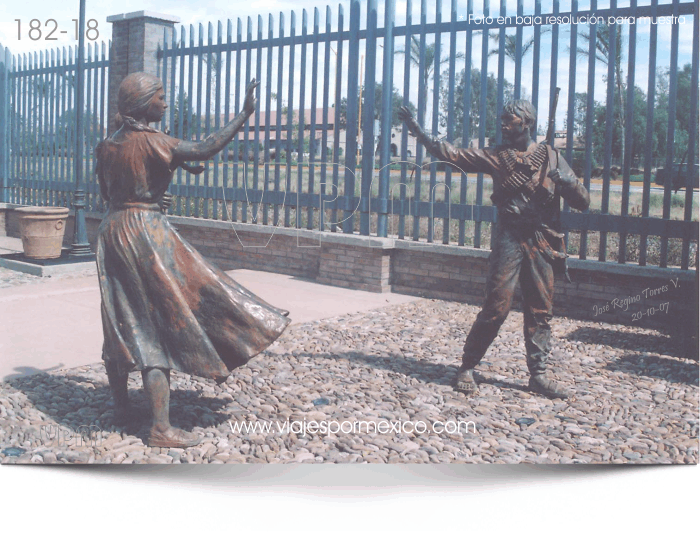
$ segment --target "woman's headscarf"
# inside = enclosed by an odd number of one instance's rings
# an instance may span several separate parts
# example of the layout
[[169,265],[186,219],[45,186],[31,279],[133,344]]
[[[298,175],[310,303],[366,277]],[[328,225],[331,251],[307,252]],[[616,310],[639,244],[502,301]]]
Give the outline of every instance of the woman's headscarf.
[[137,72],[127,75],[120,85],[118,95],[118,112],[115,118],[118,126],[122,123],[126,124],[129,128],[138,131],[146,131],[155,132],[158,131],[146,125],[138,123],[139,119],[143,118],[153,98],[158,90],[162,88],[162,83],[159,78],[143,72]]

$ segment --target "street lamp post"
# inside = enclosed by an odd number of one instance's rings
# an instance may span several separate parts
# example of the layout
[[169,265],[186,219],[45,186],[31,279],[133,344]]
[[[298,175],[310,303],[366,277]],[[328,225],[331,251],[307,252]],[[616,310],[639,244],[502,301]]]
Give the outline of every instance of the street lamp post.
[[84,101],[84,64],[85,58],[84,49],[86,0],[80,0],[78,47],[76,70],[76,98],[75,102],[76,116],[76,131],[77,129],[75,152],[75,176],[76,180],[73,203],[75,209],[74,226],[74,237],[69,256],[86,256],[91,254],[90,245],[88,241],[84,209],[86,205],[86,194],[83,181],[84,131],[83,127]]

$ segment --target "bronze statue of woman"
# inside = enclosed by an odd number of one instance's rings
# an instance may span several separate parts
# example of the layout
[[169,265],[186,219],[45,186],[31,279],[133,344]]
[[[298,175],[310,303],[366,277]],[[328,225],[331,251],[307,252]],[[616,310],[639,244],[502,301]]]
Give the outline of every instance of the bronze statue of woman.
[[271,306],[235,282],[221,270],[207,261],[175,231],[158,205],[179,165],[200,172],[202,167],[190,167],[184,162],[207,160],[223,149],[244,125],[256,107],[255,90],[260,83],[253,80],[248,84],[242,112],[221,129],[199,142],[176,139],[148,125],[161,120],[167,107],[161,80],[144,72],[127,75],[120,85],[118,99],[120,129],[96,147],[97,172],[101,193],[109,208],[99,228],[96,253],[102,302],[101,307],[104,335],[103,356],[118,416],[125,416],[129,408],[127,381],[129,372],[140,371],[153,416],[148,445],[164,447],[185,447],[195,445],[201,440],[199,436],[171,426],[169,417],[170,371],[175,370],[223,382],[234,368],[244,364],[275,341],[289,324],[288,312]]

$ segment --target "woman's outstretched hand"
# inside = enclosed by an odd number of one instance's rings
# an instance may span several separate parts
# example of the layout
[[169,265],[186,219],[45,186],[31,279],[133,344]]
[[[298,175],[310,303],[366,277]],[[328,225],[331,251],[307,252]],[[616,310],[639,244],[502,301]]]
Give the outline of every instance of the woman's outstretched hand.
[[248,115],[252,115],[256,108],[257,104],[257,100],[255,96],[255,90],[261,83],[253,78],[247,86],[246,90],[246,94],[244,102],[243,109]]
[[[255,110],[257,105],[257,100],[255,96],[255,92],[260,83],[253,78],[247,86],[243,109],[236,117],[219,130],[210,134],[203,141],[193,141],[183,140],[173,149],[173,159],[180,167],[184,161],[203,161],[211,158],[225,147],[243,127]],[[203,171],[202,166],[186,168],[190,172],[197,174]]]

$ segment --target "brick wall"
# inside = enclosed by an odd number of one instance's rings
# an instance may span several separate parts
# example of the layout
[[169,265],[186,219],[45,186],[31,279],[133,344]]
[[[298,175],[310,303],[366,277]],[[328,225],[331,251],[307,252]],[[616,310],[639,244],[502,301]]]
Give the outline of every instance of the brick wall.
[[181,235],[205,256],[223,268],[243,268],[290,274],[332,285],[374,292],[390,292],[390,248],[388,239],[362,238],[352,235],[313,232],[306,230],[301,230],[178,217],[170,217],[171,222],[177,227]]
[[674,325],[686,320],[693,315],[697,305],[698,295],[697,275],[695,270],[687,271],[671,268],[643,267],[602,263],[591,261],[570,260],[570,272],[573,283],[559,282],[555,296],[555,304],[560,314],[573,317],[643,326],[650,324]]
[[238,269],[242,268],[272,272],[282,272],[305,278],[316,279],[319,269],[319,248],[314,247],[314,241],[307,238],[300,238],[297,247],[297,234],[290,234],[290,230],[279,230],[275,233],[258,231],[253,227],[246,229],[244,224],[234,224],[221,222],[212,227],[207,221],[199,221],[203,224],[189,224],[189,219],[182,217],[171,217],[181,236],[198,249],[198,251],[224,269]]
[[449,299],[477,305],[482,303],[486,285],[489,251],[470,248],[463,248],[438,244],[424,245],[413,242],[396,240],[394,244],[391,285],[394,291],[420,296]]
[[[683,271],[673,268],[643,267],[570,259],[568,263],[572,283],[567,283],[562,277],[555,280],[554,313],[560,316],[649,327],[675,325],[693,315],[698,299],[697,271]],[[489,251],[442,245],[420,246],[404,241],[396,241],[392,262],[392,290],[412,295],[453,300],[479,305],[483,303],[486,287]],[[518,288],[515,295],[513,309],[521,309],[522,294]]]
[[371,247],[367,246],[358,248],[357,244],[346,244],[324,242],[319,263],[319,270],[316,282],[374,292],[391,292],[390,282],[391,250],[383,247]]
[[[249,269],[289,274],[326,284],[374,292],[400,292],[430,298],[439,298],[481,305],[485,294],[489,251],[438,244],[418,244],[408,241],[284,228],[171,216],[170,221],[184,238],[206,257],[224,269]],[[556,280],[554,310],[556,315],[649,327],[676,325],[694,317],[699,299],[696,270],[686,271],[673,268],[644,267],[570,259],[569,263],[572,285],[561,279]],[[12,207],[0,205],[0,220],[4,220],[4,231],[7,236],[19,237],[19,227]],[[89,242],[93,246],[102,214],[86,213]],[[64,245],[68,246],[72,240],[73,216],[68,220]],[[520,309],[520,292],[516,291],[514,309]]]

